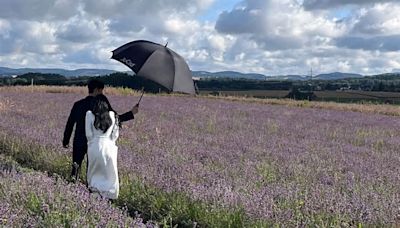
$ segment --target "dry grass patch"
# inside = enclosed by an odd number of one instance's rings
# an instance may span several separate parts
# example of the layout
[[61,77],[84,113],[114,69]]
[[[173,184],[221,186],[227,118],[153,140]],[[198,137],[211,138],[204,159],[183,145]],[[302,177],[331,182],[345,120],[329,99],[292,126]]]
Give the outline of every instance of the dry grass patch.
[[[217,99],[221,99],[225,100],[250,103],[254,103],[274,105],[280,105],[292,107],[298,107],[313,108],[360,112],[365,113],[372,113],[393,116],[400,116],[400,106],[387,104],[354,104],[317,101],[303,101],[288,99],[281,99],[271,98],[265,99],[244,97],[224,96],[198,95],[197,98]],[[36,92],[55,93],[64,93],[87,94],[87,86],[12,86],[10,87],[0,87],[0,92],[17,92],[32,93]],[[107,95],[140,96],[142,91],[134,90],[129,88],[115,87],[106,87],[105,92]],[[188,96],[177,93],[168,94],[164,93],[160,94],[156,94],[155,96]],[[0,100],[0,111],[11,104],[4,103]],[[150,93],[145,95],[151,95]]]
[[[66,93],[83,94],[87,94],[88,90],[86,86],[45,86],[40,85],[38,86],[12,86],[0,87],[0,92],[12,92],[35,93],[40,92],[49,93]],[[108,95],[140,95],[141,91],[134,90],[129,88],[115,87],[106,87],[104,92]]]
[[400,106],[387,104],[356,104],[340,103],[332,102],[310,101],[304,101],[288,99],[267,99],[251,98],[226,96],[214,96],[208,95],[206,96],[201,96],[211,99],[221,99],[233,101],[246,102],[274,105],[281,105],[293,107],[300,107],[313,108],[326,109],[348,111],[352,111],[366,113],[370,113],[386,115],[393,116],[400,116]]
[[0,96],[0,112],[2,112],[6,110],[7,109],[15,108],[15,106],[10,100],[4,99],[3,100]]

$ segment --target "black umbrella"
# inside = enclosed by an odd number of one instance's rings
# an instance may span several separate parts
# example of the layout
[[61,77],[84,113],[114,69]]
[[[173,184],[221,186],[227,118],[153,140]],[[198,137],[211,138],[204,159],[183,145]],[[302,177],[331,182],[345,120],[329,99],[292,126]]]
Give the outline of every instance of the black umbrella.
[[173,91],[191,94],[195,94],[195,90],[191,72],[185,60],[178,54],[167,47],[153,42],[142,40],[138,40],[126,44],[114,50],[111,58],[119,61],[127,66],[139,76],[153,81],[163,86],[171,91]]

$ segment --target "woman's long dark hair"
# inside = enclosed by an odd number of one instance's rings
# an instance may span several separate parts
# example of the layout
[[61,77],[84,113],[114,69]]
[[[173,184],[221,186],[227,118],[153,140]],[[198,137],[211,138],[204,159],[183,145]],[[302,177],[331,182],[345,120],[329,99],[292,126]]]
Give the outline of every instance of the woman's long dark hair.
[[95,116],[94,127],[99,130],[101,130],[105,133],[112,124],[112,121],[108,111],[112,111],[110,104],[108,100],[105,95],[101,94],[100,94],[95,97],[94,105],[93,103],[92,111]]

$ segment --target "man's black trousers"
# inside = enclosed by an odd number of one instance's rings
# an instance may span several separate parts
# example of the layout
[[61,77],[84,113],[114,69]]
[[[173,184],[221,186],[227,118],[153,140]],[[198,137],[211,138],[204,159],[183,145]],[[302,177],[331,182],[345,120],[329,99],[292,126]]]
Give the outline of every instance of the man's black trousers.
[[75,177],[78,178],[79,176],[81,166],[87,152],[87,145],[74,145],[73,148],[73,161],[72,166],[71,177]]

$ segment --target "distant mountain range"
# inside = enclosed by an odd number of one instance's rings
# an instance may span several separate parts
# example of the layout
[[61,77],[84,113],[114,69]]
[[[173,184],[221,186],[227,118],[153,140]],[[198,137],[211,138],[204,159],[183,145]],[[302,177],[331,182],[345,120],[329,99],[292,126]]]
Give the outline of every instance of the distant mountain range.
[[323,80],[333,80],[337,79],[354,78],[360,78],[364,77],[363,75],[351,73],[347,73],[335,72],[334,73],[322,74],[317,75],[312,79]]
[[211,72],[203,71],[192,71],[192,75],[193,77],[202,78],[237,78],[235,79],[242,78],[249,79],[264,80],[268,77],[262,74],[250,73],[243,73],[232,71]]
[[[204,78],[243,78],[247,79],[268,80],[310,80],[310,76],[302,75],[289,75],[267,76],[262,74],[250,73],[242,73],[233,71],[229,71],[215,72],[214,73],[205,71],[192,71],[193,77]],[[335,73],[320,74],[312,77],[313,80],[330,80],[350,78],[361,78],[365,76],[358,74],[349,73],[333,72]]]
[[0,67],[0,76],[10,76],[19,75],[27,73],[34,73],[53,74],[57,74],[62,75],[66,77],[92,76],[97,76],[106,75],[117,72],[117,71],[105,69],[83,69],[69,70],[53,68],[20,68],[16,69],[4,67]]
[[[5,77],[9,77],[22,74],[29,73],[34,73],[57,74],[67,77],[92,76],[99,76],[106,75],[118,72],[113,70],[103,69],[83,69],[69,70],[54,68],[19,68],[17,69],[4,67],[0,67],[0,76]],[[238,78],[261,80],[310,80],[310,76],[300,75],[289,75],[267,76],[262,74],[252,73],[243,73],[232,71],[211,72],[205,71],[192,71],[193,78],[223,78],[240,79]],[[334,73],[322,74],[316,75],[311,78],[314,80],[331,80],[349,78],[360,78],[365,76],[358,74],[335,72]],[[131,73],[130,71],[125,73]]]

